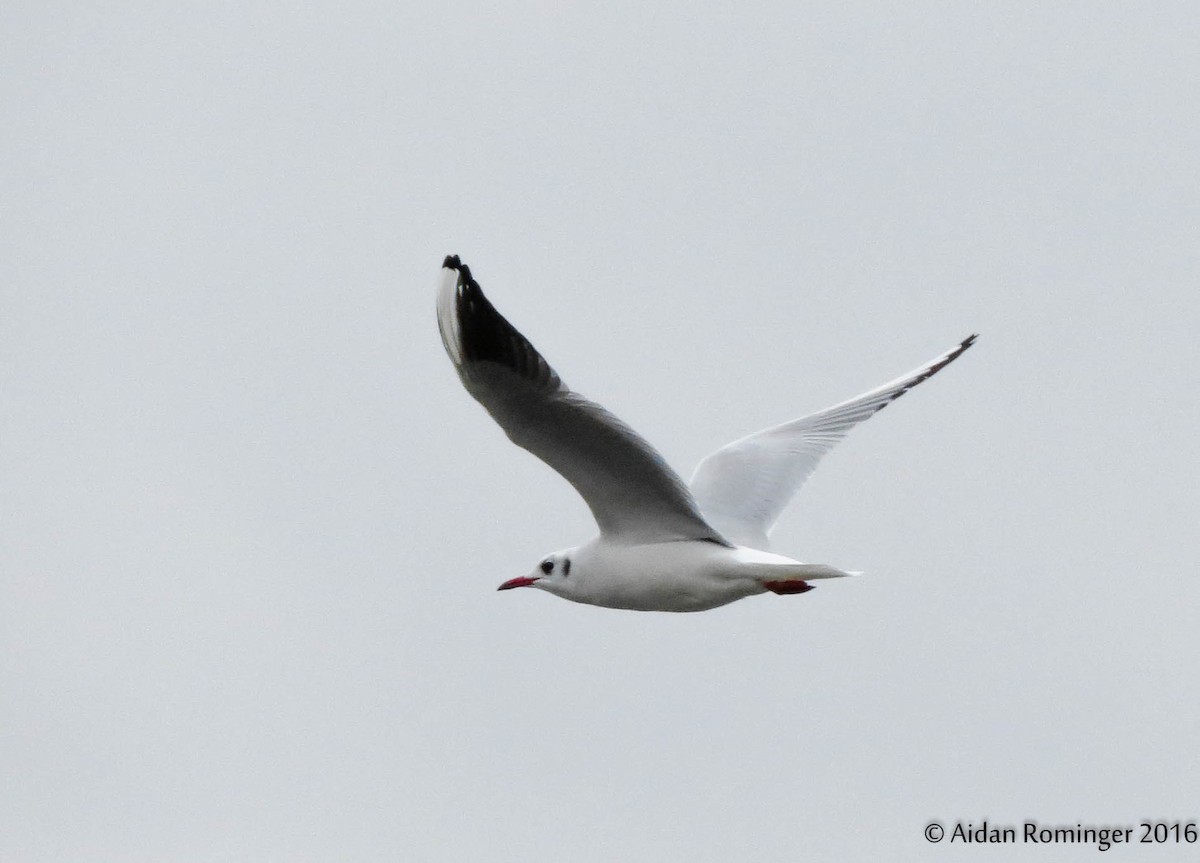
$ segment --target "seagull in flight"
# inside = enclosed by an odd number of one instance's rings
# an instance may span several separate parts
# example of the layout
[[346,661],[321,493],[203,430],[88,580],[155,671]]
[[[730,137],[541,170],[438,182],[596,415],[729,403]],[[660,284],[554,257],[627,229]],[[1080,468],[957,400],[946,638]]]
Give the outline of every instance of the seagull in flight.
[[505,581],[498,590],[532,587],[572,601],[611,608],[647,611],[688,612],[712,609],[758,593],[801,594],[813,588],[809,581],[859,574],[824,564],[805,563],[768,551],[768,533],[788,503],[824,456],[854,427],[958,358],[975,342],[975,334],[922,367],[848,401],[731,442],[701,460],[688,486],[645,439],[606,409],[571,390],[533,345],[495,309],[458,255],[445,257],[437,301],[437,318],[444,346],[467,392],[481,404],[514,443],[540,458],[571,484],[587,503],[599,528],[599,536],[581,545],[544,556],[530,574]]

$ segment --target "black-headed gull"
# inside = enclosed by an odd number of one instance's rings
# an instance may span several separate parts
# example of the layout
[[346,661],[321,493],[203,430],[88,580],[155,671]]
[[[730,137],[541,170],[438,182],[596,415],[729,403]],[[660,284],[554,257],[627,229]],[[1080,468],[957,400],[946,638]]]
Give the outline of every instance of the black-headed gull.
[[681,612],[707,610],[759,593],[796,594],[812,589],[808,581],[856,574],[822,564],[808,564],[766,551],[768,534],[781,512],[820,460],[850,429],[949,364],[975,342],[975,334],[921,368],[855,398],[809,416],[755,433],[726,445],[701,461],[688,488],[651,445],[609,411],[570,390],[532,344],[495,309],[457,255],[445,258],[436,311],[443,344],[468,392],[484,406],[513,442],[536,455],[565,478],[587,502],[601,534],[585,544],[545,556],[530,574],[504,582],[498,589],[532,586],[572,601],[620,609]]

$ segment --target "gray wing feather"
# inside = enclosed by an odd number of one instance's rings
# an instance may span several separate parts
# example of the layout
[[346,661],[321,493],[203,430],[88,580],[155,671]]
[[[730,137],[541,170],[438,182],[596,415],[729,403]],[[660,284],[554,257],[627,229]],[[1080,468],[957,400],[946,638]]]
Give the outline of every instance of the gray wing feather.
[[583,496],[605,538],[629,544],[683,540],[707,540],[728,544],[701,515],[689,489],[650,444],[606,409],[571,391],[531,343],[497,311],[456,256],[446,258],[438,299],[438,321],[443,343],[467,391],[487,410],[514,443],[532,453],[562,475]]

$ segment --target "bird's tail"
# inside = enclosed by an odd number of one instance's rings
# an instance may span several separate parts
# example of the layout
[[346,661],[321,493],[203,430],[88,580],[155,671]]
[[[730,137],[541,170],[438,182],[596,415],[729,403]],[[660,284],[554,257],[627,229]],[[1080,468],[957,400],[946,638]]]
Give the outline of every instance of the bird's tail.
[[788,567],[789,571],[788,576],[792,578],[798,578],[804,580],[810,580],[854,576],[862,575],[862,571],[844,571],[825,564],[798,564],[793,567]]
[[768,577],[762,579],[761,583],[766,590],[778,594],[798,594],[813,589],[814,585],[807,583],[812,580],[861,575],[856,571],[844,571],[825,564],[813,564],[791,563],[772,566]]

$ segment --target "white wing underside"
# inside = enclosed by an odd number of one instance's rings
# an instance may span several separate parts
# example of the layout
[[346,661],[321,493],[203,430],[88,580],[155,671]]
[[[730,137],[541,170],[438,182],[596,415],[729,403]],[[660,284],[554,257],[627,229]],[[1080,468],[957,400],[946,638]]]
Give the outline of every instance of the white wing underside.
[[482,404],[514,443],[532,453],[562,475],[582,496],[592,512],[603,536],[610,541],[633,544],[686,540],[708,540],[728,546],[727,541],[702,517],[688,488],[649,443],[604,408],[571,391],[527,339],[494,309],[468,271],[455,256],[445,261],[438,297],[438,319],[443,343],[467,391]]
[[735,543],[765,550],[769,546],[768,534],[781,513],[823,457],[853,428],[960,356],[977,338],[973,334],[952,350],[908,374],[861,395],[811,415],[767,429],[732,442],[701,460],[689,484],[701,512],[710,524]]

